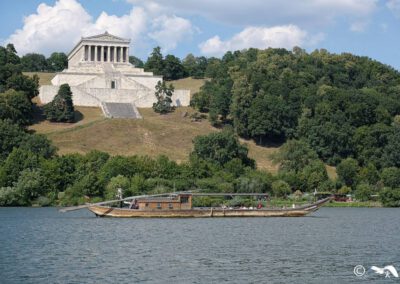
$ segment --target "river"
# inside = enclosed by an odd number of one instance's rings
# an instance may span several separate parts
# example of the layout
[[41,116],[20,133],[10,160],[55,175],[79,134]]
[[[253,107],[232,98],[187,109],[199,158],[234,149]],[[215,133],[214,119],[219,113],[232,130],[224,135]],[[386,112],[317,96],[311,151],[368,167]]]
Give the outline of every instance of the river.
[[[390,278],[375,273],[369,267],[393,265],[400,274],[400,209],[376,208],[323,208],[308,217],[292,218],[229,218],[185,219],[117,219],[97,218],[87,210],[59,214],[56,208],[0,208],[0,283],[215,283],[400,283],[400,279],[390,274]],[[357,270],[360,276],[354,275],[354,267],[363,265]]]

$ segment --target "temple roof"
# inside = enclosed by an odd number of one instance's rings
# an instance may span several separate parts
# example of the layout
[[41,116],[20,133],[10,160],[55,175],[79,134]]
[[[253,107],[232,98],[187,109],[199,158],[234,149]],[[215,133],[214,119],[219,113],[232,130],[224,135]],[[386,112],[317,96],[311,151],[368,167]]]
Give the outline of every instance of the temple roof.
[[130,43],[130,39],[126,39],[110,34],[106,31],[104,33],[92,36],[84,37],[82,37],[80,41],[73,48],[68,55],[68,59],[69,59],[73,56],[72,55],[76,53],[80,46],[84,44],[86,42],[90,42],[97,45],[99,43],[104,43],[108,45],[113,43],[121,45],[129,45]]
[[115,36],[116,35],[109,34],[107,31],[104,33],[92,36],[86,37],[82,37],[81,41],[87,41],[85,40],[96,41],[105,41],[123,43],[130,43],[130,40]]

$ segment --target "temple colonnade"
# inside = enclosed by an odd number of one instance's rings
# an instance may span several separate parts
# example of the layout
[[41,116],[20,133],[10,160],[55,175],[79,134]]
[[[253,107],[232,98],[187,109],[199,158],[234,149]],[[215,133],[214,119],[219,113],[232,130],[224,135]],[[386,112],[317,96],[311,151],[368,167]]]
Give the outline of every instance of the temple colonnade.
[[84,45],[84,61],[99,62],[113,62],[120,63],[129,62],[129,47],[125,46],[114,46],[92,45]]

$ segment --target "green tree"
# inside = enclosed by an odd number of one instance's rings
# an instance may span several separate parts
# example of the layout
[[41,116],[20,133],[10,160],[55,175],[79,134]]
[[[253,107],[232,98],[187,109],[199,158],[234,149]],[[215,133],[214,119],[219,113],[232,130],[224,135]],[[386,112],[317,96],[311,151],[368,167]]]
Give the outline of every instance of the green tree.
[[274,155],[273,159],[275,163],[279,163],[280,165],[279,167],[281,171],[293,171],[296,173],[300,172],[308,165],[313,161],[318,159],[318,155],[305,141],[301,140],[290,140],[284,144],[281,148],[278,153]]
[[235,158],[239,160],[246,166],[255,167],[255,161],[248,157],[248,149],[245,145],[241,145],[238,139],[232,131],[226,129],[221,132],[212,133],[208,135],[195,137],[194,141],[194,149],[191,155],[193,155],[201,159],[223,166],[228,162]]
[[34,153],[17,148],[14,148],[12,152],[8,156],[4,163],[0,169],[0,186],[13,186],[14,182],[18,180],[21,172],[26,169],[35,169],[40,167],[41,159],[39,156]]
[[110,200],[115,199],[116,199],[117,193],[119,188],[122,189],[123,195],[125,197],[127,197],[131,195],[130,186],[130,180],[122,175],[118,175],[118,176],[111,178],[110,182],[107,185],[105,191],[105,198]]
[[272,190],[273,194],[277,197],[287,197],[287,195],[291,194],[291,189],[289,185],[289,184],[282,180],[277,180],[272,183]]
[[386,187],[395,188],[400,188],[400,168],[394,167],[390,167],[388,168],[384,168],[381,173],[381,178],[383,182]]
[[29,125],[32,121],[32,105],[30,101],[24,93],[20,92],[10,89],[4,93],[0,93],[0,119],[6,120],[7,119],[11,120],[12,122],[21,126]]
[[68,67],[68,58],[66,54],[62,52],[55,52],[51,54],[51,55],[47,60],[47,67],[48,71],[55,71],[55,72],[64,70],[65,69]]
[[29,205],[32,201],[36,199],[40,196],[47,194],[46,187],[47,183],[40,169],[29,169],[29,168],[22,171],[15,185],[15,189],[20,198],[20,205]]
[[168,86],[167,86],[165,81],[161,82],[162,81],[158,81],[155,94],[157,101],[156,103],[153,103],[153,110],[158,113],[163,114],[165,114],[173,111],[174,110],[174,106],[172,104],[172,100],[171,98],[173,94],[174,90],[174,88],[172,84]]
[[156,75],[163,75],[164,65],[163,56],[161,52],[161,48],[159,47],[155,47],[157,48],[154,48],[150,56],[147,60],[144,66],[144,68],[146,71],[150,71],[154,73]]
[[74,122],[74,108],[72,98],[72,93],[68,84],[62,84],[59,89],[58,94],[54,97],[53,101],[46,105],[45,104],[44,111],[47,119],[54,122]]
[[178,58],[173,55],[167,55],[164,60],[163,63],[163,71],[162,75],[163,75],[165,80],[176,80],[182,78],[186,75],[184,67],[181,62],[179,58]]
[[400,207],[400,188],[392,189],[388,188],[384,188],[380,193],[380,200],[384,206],[389,207]]
[[360,201],[367,201],[371,199],[371,195],[375,192],[374,191],[372,186],[368,184],[363,183],[358,185],[357,186],[355,192],[355,198]]
[[347,159],[342,160],[337,167],[337,173],[340,180],[345,183],[345,185],[352,187],[356,186],[358,171],[359,173],[359,167],[358,163],[355,159],[351,158],[347,158]]
[[26,138],[28,134],[20,127],[9,120],[0,120],[0,161],[4,160],[10,154],[14,147],[18,147]]
[[47,63],[45,56],[41,54],[33,53],[28,53],[21,58],[21,63],[23,71],[34,72],[38,72],[36,71],[42,72],[48,70]]

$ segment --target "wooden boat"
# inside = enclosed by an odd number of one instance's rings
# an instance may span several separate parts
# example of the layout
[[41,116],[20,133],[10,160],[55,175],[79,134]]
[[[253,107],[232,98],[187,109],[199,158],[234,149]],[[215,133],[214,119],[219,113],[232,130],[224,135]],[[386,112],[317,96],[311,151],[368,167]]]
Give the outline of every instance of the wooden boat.
[[88,205],[87,208],[97,216],[102,217],[132,218],[136,217],[153,218],[168,218],[179,217],[177,218],[187,217],[191,218],[198,217],[287,217],[300,217],[316,211],[327,202],[331,200],[331,196],[311,204],[297,207],[287,208],[224,208],[220,207],[200,208],[192,208],[192,197],[195,195],[199,196],[212,195],[255,195],[259,196],[263,194],[197,194],[183,193],[167,197],[161,197],[139,198],[135,199],[135,209],[129,208],[122,208],[106,206],[101,204]]

